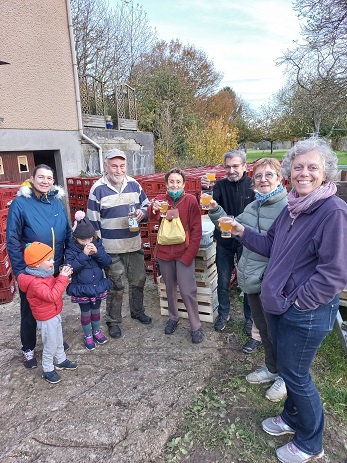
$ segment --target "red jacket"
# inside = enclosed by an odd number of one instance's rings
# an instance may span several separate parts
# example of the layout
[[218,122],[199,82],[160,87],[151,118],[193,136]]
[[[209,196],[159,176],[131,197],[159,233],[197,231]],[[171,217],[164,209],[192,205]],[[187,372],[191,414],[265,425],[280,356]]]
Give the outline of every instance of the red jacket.
[[69,282],[69,278],[65,276],[59,275],[55,278],[53,276],[45,278],[43,278],[23,273],[18,276],[18,284],[21,290],[26,293],[34,318],[40,321],[46,321],[61,313],[63,306],[63,301],[62,296]]
[[[202,235],[202,225],[200,208],[195,196],[184,193],[175,205],[170,195],[166,194],[159,194],[154,200],[167,200],[169,204],[169,209],[177,208],[179,212],[179,216],[184,229],[188,231],[189,240],[189,244],[184,243],[173,245],[161,245],[157,244],[157,258],[168,261],[173,260],[178,260],[188,266],[192,263],[197,254],[199,248]],[[160,216],[159,211],[157,214],[153,213],[152,204],[147,209],[148,220],[153,221],[160,221]]]

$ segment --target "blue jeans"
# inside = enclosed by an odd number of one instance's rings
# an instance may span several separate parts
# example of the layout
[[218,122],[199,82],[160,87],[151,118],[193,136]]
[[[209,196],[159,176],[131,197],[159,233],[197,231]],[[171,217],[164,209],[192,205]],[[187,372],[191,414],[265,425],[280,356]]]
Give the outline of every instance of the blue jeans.
[[339,296],[337,295],[330,303],[320,306],[314,310],[300,308],[294,304],[282,315],[275,315],[269,314],[269,320],[274,350],[277,360],[278,371],[285,381],[288,395],[281,416],[284,421],[296,431],[293,442],[300,450],[311,455],[315,455],[322,451],[322,437],[324,426],[324,413],[322,403],[318,391],[310,374],[310,367],[317,351],[325,337],[333,328],[339,306]]
[[229,289],[232,271],[234,267],[234,261],[235,251],[231,248],[226,248],[222,246],[217,242],[216,253],[216,263],[218,276],[217,285],[218,283],[217,289],[218,301],[219,305],[218,310],[218,314],[222,316],[227,318],[229,316],[230,308],[230,295],[229,297],[230,287]]

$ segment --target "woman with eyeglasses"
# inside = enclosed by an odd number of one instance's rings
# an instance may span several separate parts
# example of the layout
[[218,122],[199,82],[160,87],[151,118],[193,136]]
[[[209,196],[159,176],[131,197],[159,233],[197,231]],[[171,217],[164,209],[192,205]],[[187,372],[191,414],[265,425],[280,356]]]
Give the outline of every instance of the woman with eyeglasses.
[[324,453],[322,439],[324,424],[324,412],[320,397],[310,373],[310,367],[317,351],[325,337],[333,328],[339,306],[339,294],[347,284],[346,254],[347,250],[347,204],[336,196],[336,186],[333,182],[338,173],[337,158],[327,142],[317,137],[298,142],[286,155],[281,166],[282,175],[291,181],[292,189],[288,196],[288,203],[265,235],[233,221],[233,234],[239,237],[245,247],[270,258],[262,284],[261,300],[268,315],[278,369],[287,386],[287,397],[281,415],[263,420],[262,424],[263,430],[273,436],[293,434],[292,440],[275,451],[281,463],[304,463],[322,457]]
[[[246,376],[246,380],[252,384],[273,383],[265,395],[268,400],[276,402],[286,397],[286,387],[282,378],[278,374],[271,338],[265,313],[260,298],[262,280],[268,263],[268,258],[263,256],[244,247],[239,261],[237,265],[237,277],[238,285],[247,296],[255,325],[259,331],[260,337],[264,348],[265,360],[265,365]],[[253,169],[253,185],[256,199],[245,208],[243,212],[235,218],[238,222],[255,230],[265,235],[273,222],[287,204],[287,191],[281,182],[280,165],[278,160],[271,158],[264,158],[255,162]],[[218,219],[224,215],[226,215],[220,205],[214,212],[210,212],[210,218],[218,227]]]

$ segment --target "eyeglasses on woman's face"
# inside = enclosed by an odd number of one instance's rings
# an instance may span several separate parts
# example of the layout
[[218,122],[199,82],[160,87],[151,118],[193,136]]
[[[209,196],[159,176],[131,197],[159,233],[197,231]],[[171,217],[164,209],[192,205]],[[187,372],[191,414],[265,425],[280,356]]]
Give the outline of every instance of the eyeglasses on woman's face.
[[266,180],[270,180],[273,179],[274,176],[278,174],[274,172],[266,172],[264,173],[259,173],[254,175],[254,180],[257,181],[261,181],[264,177]]

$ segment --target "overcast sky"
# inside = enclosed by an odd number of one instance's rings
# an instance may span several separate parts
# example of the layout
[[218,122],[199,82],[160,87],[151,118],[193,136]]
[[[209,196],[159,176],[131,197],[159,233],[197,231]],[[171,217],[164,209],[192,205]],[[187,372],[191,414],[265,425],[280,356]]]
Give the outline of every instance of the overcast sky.
[[[158,38],[168,41],[178,38],[183,44],[190,44],[205,51],[209,59],[213,61],[215,68],[224,75],[221,86],[229,86],[255,109],[262,104],[274,93],[281,88],[284,82],[284,67],[276,67],[274,61],[288,48],[293,46],[293,40],[299,38],[299,22],[292,8],[291,0],[175,0],[171,1],[157,0],[135,0],[134,4],[139,3],[147,15],[150,25],[157,30]],[[116,0],[110,0],[110,5],[116,4]]]

